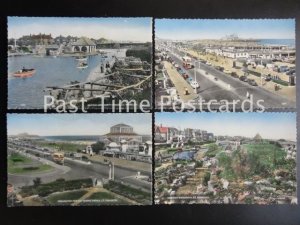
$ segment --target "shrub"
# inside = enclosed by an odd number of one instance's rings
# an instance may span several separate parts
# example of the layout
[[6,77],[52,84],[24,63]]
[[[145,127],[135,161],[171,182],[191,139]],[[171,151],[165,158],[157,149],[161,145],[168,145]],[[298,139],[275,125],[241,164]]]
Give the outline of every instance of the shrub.
[[210,181],[210,173],[208,172],[206,172],[203,178],[203,185],[207,186],[208,184],[209,179]]
[[281,80],[280,79],[276,80],[274,78],[273,82],[284,86],[288,86],[290,84],[288,82]]

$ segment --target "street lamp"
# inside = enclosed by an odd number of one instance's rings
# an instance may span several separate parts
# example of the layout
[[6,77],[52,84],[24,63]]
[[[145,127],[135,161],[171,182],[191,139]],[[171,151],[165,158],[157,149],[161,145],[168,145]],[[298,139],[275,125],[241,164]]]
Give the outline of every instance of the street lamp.
[[[200,71],[200,61],[195,60],[194,63],[194,77],[195,83],[197,83],[196,76],[196,63],[198,63],[199,69]],[[197,95],[197,85],[195,88],[195,92]]]
[[110,161],[109,162],[109,178],[107,179],[111,180],[114,180],[114,163]]

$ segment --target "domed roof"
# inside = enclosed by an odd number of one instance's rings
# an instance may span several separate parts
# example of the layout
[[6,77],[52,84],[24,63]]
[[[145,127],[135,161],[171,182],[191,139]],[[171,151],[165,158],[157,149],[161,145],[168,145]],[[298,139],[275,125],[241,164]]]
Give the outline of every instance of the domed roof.
[[117,143],[113,142],[112,142],[107,146],[112,147],[118,147]]

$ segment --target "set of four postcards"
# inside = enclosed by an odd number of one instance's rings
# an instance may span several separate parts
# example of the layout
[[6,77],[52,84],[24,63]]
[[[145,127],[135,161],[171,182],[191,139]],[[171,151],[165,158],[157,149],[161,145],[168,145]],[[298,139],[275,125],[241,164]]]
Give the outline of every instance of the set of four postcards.
[[296,80],[295,19],[222,20],[188,19],[49,17],[8,17],[8,99],[7,130],[7,206],[87,206],[112,205],[191,204],[296,204]]

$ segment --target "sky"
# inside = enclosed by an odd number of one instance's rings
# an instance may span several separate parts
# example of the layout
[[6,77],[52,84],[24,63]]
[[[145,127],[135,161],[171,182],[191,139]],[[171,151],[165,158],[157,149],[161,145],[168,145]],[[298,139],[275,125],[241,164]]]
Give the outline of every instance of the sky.
[[224,37],[227,35],[235,34],[242,38],[272,39],[295,39],[295,19],[222,19],[155,19],[155,36],[162,39],[183,40],[206,39],[219,39]]
[[216,135],[242,136],[249,137],[254,137],[258,132],[264,139],[280,139],[282,138],[287,140],[296,141],[296,113],[220,113],[207,113],[203,112],[199,113],[170,113],[164,112],[164,113],[155,113],[155,124],[160,125],[173,127],[181,129],[188,128],[207,130],[208,132],[212,132]]
[[132,114],[128,113],[116,113],[114,114],[7,114],[7,131],[8,135],[14,135],[22,133],[26,133],[34,135],[44,136],[69,135],[102,135],[107,133],[110,131],[110,127],[119,123],[124,123],[133,127],[135,132],[142,135],[152,135],[152,115],[149,113],[136,113]]
[[70,35],[79,37],[84,36],[95,39],[104,38],[117,41],[127,40],[125,41],[151,42],[152,38],[152,18],[102,18],[58,17],[8,17],[8,38],[19,38],[24,35],[44,33],[50,34],[54,37],[61,35],[66,36]]

